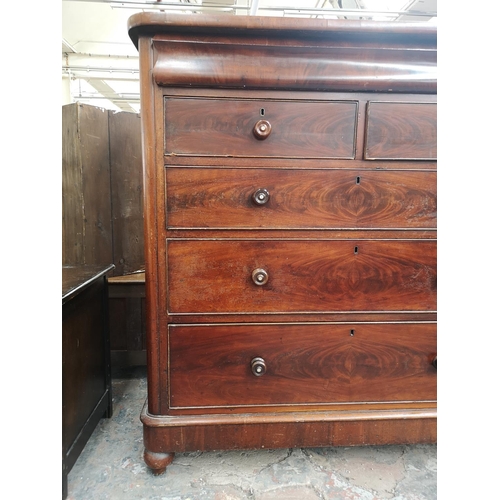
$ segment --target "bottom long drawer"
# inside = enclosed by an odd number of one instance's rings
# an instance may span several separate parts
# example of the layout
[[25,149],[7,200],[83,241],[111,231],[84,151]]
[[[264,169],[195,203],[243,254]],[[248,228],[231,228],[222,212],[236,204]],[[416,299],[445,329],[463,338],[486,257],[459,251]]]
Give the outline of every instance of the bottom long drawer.
[[169,388],[171,409],[196,408],[245,407],[267,405],[318,405],[358,403],[436,401],[436,324],[414,323],[352,324],[210,325],[170,325],[169,330]]

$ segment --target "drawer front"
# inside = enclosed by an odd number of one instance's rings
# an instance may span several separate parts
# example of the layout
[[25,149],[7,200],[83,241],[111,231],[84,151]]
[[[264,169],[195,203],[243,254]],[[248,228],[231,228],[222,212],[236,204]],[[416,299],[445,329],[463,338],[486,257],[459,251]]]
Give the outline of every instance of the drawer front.
[[437,159],[437,103],[405,103],[369,102],[367,109],[367,124],[365,154],[365,159],[433,160]]
[[248,240],[212,240],[167,240],[168,298],[168,311],[174,314],[221,313],[375,311],[434,311],[436,307],[436,242],[432,240],[314,240],[310,241]]
[[357,102],[252,100],[230,99],[174,98],[165,98],[165,154],[179,156],[279,157],[288,158],[335,158],[350,159],[354,158]]
[[169,326],[169,343],[170,403],[173,408],[345,403],[368,402],[434,401],[436,397],[436,369],[432,364],[436,354],[436,324],[361,324],[341,325],[327,324],[291,324],[287,325],[261,325]]
[[436,172],[392,171],[302,170],[272,169],[209,169],[170,167],[166,169],[167,189],[167,224],[169,228],[265,228],[270,229],[349,228],[436,228]]

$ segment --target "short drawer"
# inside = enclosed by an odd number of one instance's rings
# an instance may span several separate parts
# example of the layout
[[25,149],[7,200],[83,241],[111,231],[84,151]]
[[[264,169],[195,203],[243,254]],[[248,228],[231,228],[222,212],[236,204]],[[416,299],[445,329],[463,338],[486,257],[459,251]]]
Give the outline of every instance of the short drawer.
[[172,228],[246,228],[285,229],[366,228],[435,228],[437,211],[436,172],[394,171],[310,170],[286,169],[220,169],[184,167],[167,167],[166,171],[167,197],[167,227]]
[[412,103],[390,102],[372,102],[367,105],[367,124],[365,150],[365,159],[376,160],[386,159],[405,160],[435,160],[437,156],[437,103]]
[[248,406],[271,405],[295,405],[370,402],[435,401],[436,397],[436,325],[419,323],[407,324],[349,324],[223,325],[169,326],[169,356],[170,404],[172,408]]
[[358,105],[356,101],[337,102],[327,101],[297,101],[166,97],[164,102],[165,110],[165,155],[178,156],[255,157],[312,158],[326,158],[353,159],[355,150],[355,135]]
[[436,240],[251,240],[167,239],[168,311],[172,314],[278,312],[397,311],[436,311]]

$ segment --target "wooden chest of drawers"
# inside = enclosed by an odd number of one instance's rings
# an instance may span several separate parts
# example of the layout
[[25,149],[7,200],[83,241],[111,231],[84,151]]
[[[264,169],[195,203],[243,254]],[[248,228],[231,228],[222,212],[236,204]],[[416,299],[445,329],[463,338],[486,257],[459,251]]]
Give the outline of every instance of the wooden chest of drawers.
[[142,13],[129,19],[129,32],[140,53],[143,139],[148,365],[148,399],[141,416],[144,426],[145,462],[157,473],[164,471],[176,452],[200,450],[435,442],[436,436],[436,333],[436,28],[428,25],[232,16],[175,16]]

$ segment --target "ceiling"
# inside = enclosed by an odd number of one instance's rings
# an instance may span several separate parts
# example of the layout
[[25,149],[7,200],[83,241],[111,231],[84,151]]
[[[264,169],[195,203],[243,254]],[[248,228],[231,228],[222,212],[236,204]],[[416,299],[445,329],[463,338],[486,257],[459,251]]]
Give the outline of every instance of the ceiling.
[[399,22],[437,22],[437,0],[120,0],[62,0],[62,103],[80,102],[117,111],[140,112],[139,93],[138,54],[128,35],[127,22],[130,16],[140,11],[161,10],[166,12],[199,15],[213,14],[273,16],[280,17],[307,17],[365,19]]

